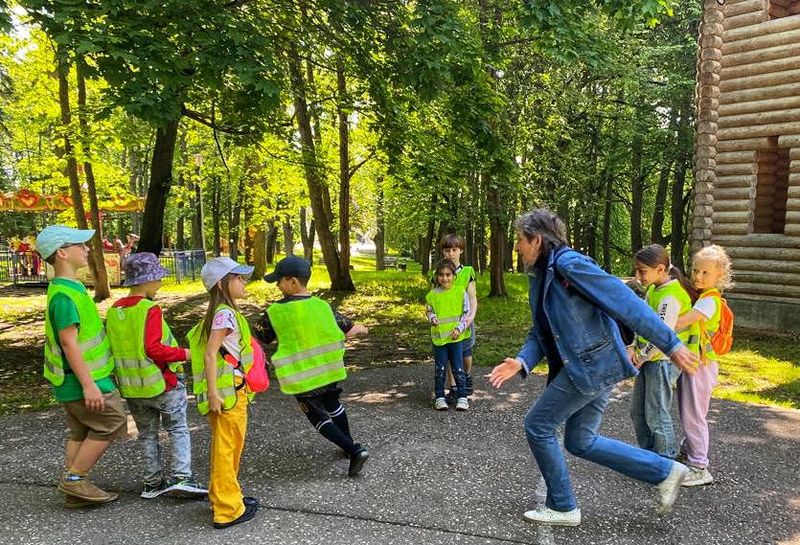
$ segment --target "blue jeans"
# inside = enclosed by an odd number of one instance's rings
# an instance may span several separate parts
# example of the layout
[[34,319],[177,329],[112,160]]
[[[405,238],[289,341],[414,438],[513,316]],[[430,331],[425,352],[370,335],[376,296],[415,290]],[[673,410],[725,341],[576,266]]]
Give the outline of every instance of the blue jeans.
[[168,435],[171,447],[171,476],[179,478],[188,478],[192,476],[191,465],[191,447],[189,431],[186,417],[187,399],[185,386],[180,381],[175,388],[154,398],[136,399],[128,399],[127,403],[138,429],[138,438],[142,447],[146,471],[144,482],[149,485],[157,485],[162,478],[161,448],[158,437],[160,424],[162,424]]
[[445,397],[445,384],[446,366],[449,360],[451,366],[452,372],[456,382],[456,390],[458,398],[467,397],[465,381],[465,374],[463,364],[463,341],[449,343],[439,346],[433,345],[435,369],[435,380],[434,389],[436,398]]
[[663,456],[674,459],[678,455],[677,442],[671,412],[673,390],[681,371],[668,360],[646,362],[641,366],[639,374],[636,379],[633,392],[630,413],[639,446]]
[[657,484],[668,478],[673,462],[652,452],[632,446],[620,441],[597,435],[612,386],[604,387],[590,395],[580,393],[571,382],[566,372],[562,369],[527,413],[525,419],[526,434],[530,447],[547,486],[546,506],[557,511],[569,511],[577,508],[564,455],[556,436],[557,429],[565,422],[564,445],[567,451],[574,455],[605,466],[635,479],[652,484]]

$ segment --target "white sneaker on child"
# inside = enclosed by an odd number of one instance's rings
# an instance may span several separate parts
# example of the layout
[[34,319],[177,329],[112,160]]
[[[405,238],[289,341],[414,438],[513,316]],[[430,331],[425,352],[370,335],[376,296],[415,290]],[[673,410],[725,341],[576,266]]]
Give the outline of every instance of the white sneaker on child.
[[685,487],[691,487],[704,485],[712,483],[714,479],[712,475],[707,468],[698,468],[693,466],[689,466],[689,472],[682,484]]
[[444,411],[449,409],[446,399],[443,397],[439,397],[441,398],[436,398],[434,405],[435,410],[440,411]]
[[469,410],[469,405],[468,398],[464,397],[460,398],[458,398],[457,401],[455,408],[458,411],[465,411]]
[[579,508],[564,512],[551,509],[546,507],[527,511],[523,515],[524,520],[529,522],[549,525],[564,526],[578,526],[581,522],[581,512]]
[[689,469],[684,465],[674,461],[671,470],[667,478],[657,485],[659,496],[659,505],[656,512],[661,516],[671,511],[673,505],[680,491],[681,485],[689,472]]

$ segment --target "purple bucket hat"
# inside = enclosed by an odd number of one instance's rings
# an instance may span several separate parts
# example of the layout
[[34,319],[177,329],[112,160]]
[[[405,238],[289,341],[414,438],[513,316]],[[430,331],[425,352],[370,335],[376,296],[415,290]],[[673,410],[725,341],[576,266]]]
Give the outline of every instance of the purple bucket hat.
[[124,286],[134,286],[161,279],[169,275],[169,270],[163,267],[155,254],[147,252],[131,254],[125,261],[124,267],[125,279],[123,283]]

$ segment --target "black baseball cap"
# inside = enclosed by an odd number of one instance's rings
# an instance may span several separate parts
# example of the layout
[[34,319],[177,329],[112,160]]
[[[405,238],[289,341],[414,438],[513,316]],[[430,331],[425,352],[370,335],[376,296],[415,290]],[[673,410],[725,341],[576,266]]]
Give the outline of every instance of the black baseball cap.
[[283,259],[278,262],[273,272],[264,276],[264,280],[269,283],[273,283],[278,282],[282,277],[310,278],[311,274],[311,267],[308,261],[302,258],[295,256],[291,256]]

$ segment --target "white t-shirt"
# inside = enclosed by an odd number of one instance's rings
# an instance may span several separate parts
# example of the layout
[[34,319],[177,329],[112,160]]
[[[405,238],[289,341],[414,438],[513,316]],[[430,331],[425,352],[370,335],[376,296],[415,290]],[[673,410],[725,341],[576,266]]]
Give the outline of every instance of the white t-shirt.
[[707,297],[700,299],[694,304],[693,309],[704,315],[708,319],[712,318],[716,312],[717,308],[717,299],[714,297]]
[[241,336],[235,314],[232,309],[221,309],[216,312],[213,320],[211,330],[221,330],[230,329],[231,331],[224,339],[222,345],[237,361],[241,359]]

